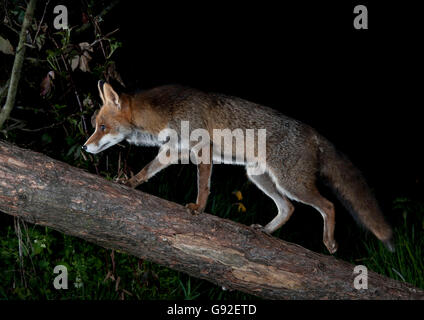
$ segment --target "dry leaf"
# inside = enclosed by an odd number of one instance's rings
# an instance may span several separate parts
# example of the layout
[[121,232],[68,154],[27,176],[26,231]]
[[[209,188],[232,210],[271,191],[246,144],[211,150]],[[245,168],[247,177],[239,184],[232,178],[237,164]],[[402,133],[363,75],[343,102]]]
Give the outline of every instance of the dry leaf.
[[96,110],[93,114],[91,118],[91,123],[94,129],[96,126],[96,118],[99,111],[100,110]]
[[4,52],[2,53],[7,54],[13,55],[14,54],[14,50],[9,40],[4,38],[1,35],[0,38],[0,52]]
[[88,15],[84,12],[82,14],[82,23],[85,24],[89,23],[89,19]]
[[86,51],[84,51],[83,53],[83,57],[84,55],[86,57],[89,62],[92,58],[88,52]]
[[87,96],[83,101],[83,106],[87,108],[91,108],[89,109],[93,108],[94,105],[92,99],[91,100],[90,96]]
[[40,27],[42,28],[40,28],[43,33],[45,33],[47,31],[48,27],[47,23],[45,23]]
[[84,50],[88,51],[93,52],[93,49],[88,42],[83,42],[79,43],[79,45],[80,49],[84,51]]
[[40,51],[45,43],[45,35],[43,34],[39,34],[35,40],[35,43],[39,51]]
[[78,68],[80,60],[80,58],[77,54],[77,56],[74,56],[71,61],[71,68],[73,72],[76,68]]
[[50,71],[43,79],[40,85],[40,94],[41,96],[45,96],[50,93],[53,86],[53,81],[55,76],[54,71]]
[[90,72],[90,69],[88,63],[89,60],[88,59],[85,55],[81,55],[80,58],[79,69],[84,72]]

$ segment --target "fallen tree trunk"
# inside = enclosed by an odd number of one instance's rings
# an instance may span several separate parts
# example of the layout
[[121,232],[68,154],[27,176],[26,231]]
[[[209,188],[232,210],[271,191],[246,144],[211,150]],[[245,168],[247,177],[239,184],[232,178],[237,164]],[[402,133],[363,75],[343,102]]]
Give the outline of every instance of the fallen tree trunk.
[[208,214],[190,215],[183,206],[109,181],[41,154],[19,148],[8,143],[0,142],[0,211],[19,217],[31,223],[47,226],[67,234],[81,238],[107,248],[119,249],[130,254],[209,281],[230,289],[234,289],[269,299],[405,299],[424,298],[424,292],[408,284],[399,282],[368,271],[368,289],[356,290],[353,285],[355,276],[353,272],[354,266],[330,256],[315,253],[297,245],[288,243],[243,225]]

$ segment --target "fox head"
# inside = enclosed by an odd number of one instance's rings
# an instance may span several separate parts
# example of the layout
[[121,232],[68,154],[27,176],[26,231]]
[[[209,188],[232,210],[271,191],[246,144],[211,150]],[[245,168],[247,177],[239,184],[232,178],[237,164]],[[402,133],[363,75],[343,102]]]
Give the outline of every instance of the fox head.
[[95,154],[100,152],[124,140],[127,136],[131,129],[130,119],[131,119],[128,101],[125,96],[119,96],[108,83],[99,80],[98,85],[99,93],[103,104],[99,112],[94,114],[92,118],[92,124],[95,128],[95,132],[93,133],[82,147],[83,150]]

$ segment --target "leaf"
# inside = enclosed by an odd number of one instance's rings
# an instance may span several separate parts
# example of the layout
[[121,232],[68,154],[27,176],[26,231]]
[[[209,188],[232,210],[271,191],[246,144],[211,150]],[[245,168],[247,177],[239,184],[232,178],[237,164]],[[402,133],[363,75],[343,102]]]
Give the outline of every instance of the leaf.
[[44,133],[41,138],[41,139],[43,142],[48,144],[52,142],[52,138],[49,134],[45,133]]
[[70,156],[76,149],[76,148],[80,146],[78,145],[73,145],[68,151],[66,155],[66,156]]
[[41,50],[45,42],[45,36],[46,38],[45,34],[40,34],[40,36],[39,34],[35,40],[35,43],[39,51]]
[[83,72],[89,72],[91,71],[89,67],[89,61],[93,59],[89,53],[89,52],[93,52],[93,49],[88,42],[82,42],[78,44],[81,50],[81,54],[73,57],[71,61],[71,67],[72,71],[79,67],[79,69]]
[[120,42],[111,42],[110,45],[111,48],[111,52],[109,54],[107,58],[109,59],[118,48],[122,47],[122,43]]
[[9,40],[4,38],[1,35],[0,37],[0,51],[4,53],[5,54],[13,55],[14,54],[14,50]]
[[43,79],[40,85],[40,94],[41,96],[45,96],[50,93],[53,86],[53,81],[55,76],[54,71],[50,71]]
[[93,52],[93,49],[88,42],[83,42],[79,43],[79,46],[82,51],[88,51]]
[[81,55],[80,58],[80,62],[79,67],[81,71],[86,72],[90,72],[90,69],[88,63],[89,59],[84,55]]
[[89,109],[93,108],[94,104],[91,98],[89,97],[91,96],[88,96],[84,98],[83,102],[83,106],[87,108],[91,108]]
[[89,23],[89,19],[88,15],[84,12],[82,14],[82,23],[85,24]]
[[91,123],[94,129],[96,126],[96,118],[99,110],[96,110],[93,114],[91,118]]
[[75,139],[71,136],[67,136],[65,139],[66,142],[68,146],[71,146],[75,144],[76,143]]
[[87,58],[88,61],[92,60],[92,58],[88,52],[86,51],[84,51],[83,54],[83,56]]
[[77,55],[73,57],[71,61],[71,68],[73,72],[76,68],[78,68],[80,61],[80,57]]

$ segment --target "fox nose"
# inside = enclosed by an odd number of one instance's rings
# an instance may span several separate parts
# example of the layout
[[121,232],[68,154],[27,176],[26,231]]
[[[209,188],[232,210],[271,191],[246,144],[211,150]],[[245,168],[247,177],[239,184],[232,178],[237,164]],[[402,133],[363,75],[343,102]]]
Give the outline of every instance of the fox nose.
[[82,148],[85,152],[87,150],[87,146],[85,145],[83,145]]

